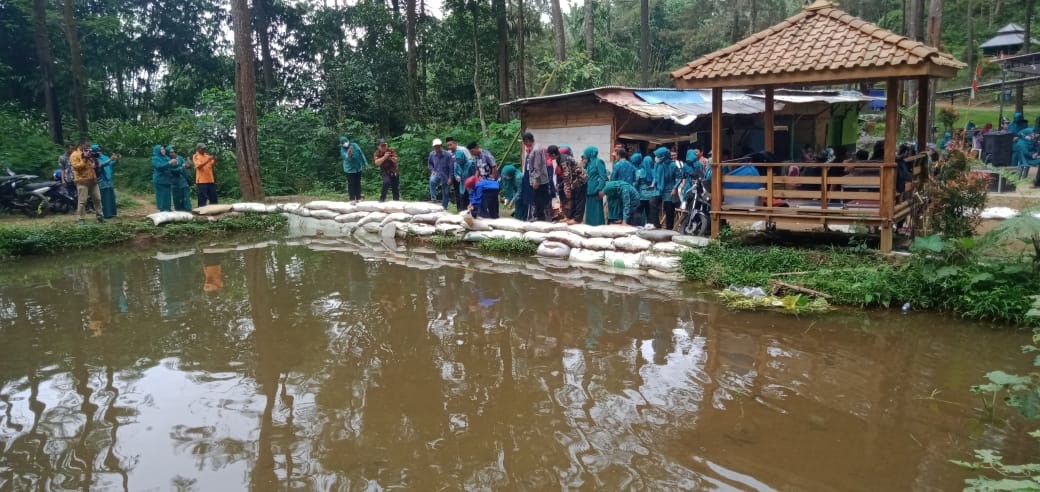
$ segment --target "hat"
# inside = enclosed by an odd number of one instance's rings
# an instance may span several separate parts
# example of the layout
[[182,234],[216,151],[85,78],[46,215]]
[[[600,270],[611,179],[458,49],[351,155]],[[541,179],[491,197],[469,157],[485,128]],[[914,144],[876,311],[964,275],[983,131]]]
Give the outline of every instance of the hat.
[[383,145],[387,144],[387,141],[384,139],[380,139],[378,140],[377,141],[377,146]]
[[339,142],[344,142],[348,141],[348,138],[344,135],[339,136]]
[[201,150],[206,149],[206,145],[202,143],[198,143],[195,148],[197,149],[195,150]]
[[100,146],[97,144],[93,144],[90,146],[90,150],[94,150],[95,151],[100,150]]
[[437,147],[435,146],[440,146],[442,145],[442,141],[438,138],[435,138],[432,142],[432,146]]

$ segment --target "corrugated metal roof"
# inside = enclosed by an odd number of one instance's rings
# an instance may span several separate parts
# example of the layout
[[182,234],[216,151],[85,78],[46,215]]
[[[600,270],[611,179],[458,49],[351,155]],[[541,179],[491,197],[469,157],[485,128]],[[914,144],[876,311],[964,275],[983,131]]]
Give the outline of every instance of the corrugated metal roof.
[[[612,89],[597,90],[596,95],[600,100],[625,109],[646,118],[656,120],[669,119],[683,126],[693,123],[697,118],[711,114],[711,90],[677,90],[671,92],[682,93],[684,97],[669,98],[673,100],[695,100],[695,96],[706,102],[698,103],[680,103],[676,102],[660,103],[651,103],[640,97],[643,91],[632,89]],[[723,114],[758,114],[764,112],[764,102],[750,98],[741,91],[723,91]],[[778,103],[775,107],[782,110],[782,104]]]
[[635,91],[659,93],[666,92],[679,92],[688,91],[687,89],[667,88],[636,88],[617,86],[604,86],[600,87],[571,92],[524,98],[499,104],[505,106],[509,106],[517,104],[524,104],[532,102],[541,102],[562,99],[595,93],[596,91],[611,90]]
[[[822,90],[818,91],[800,90],[778,90],[774,92],[774,100],[778,102],[782,102],[794,104],[803,104],[820,102],[829,104],[844,103],[856,103],[876,101],[883,101],[884,98],[865,95],[857,91],[841,90]],[[764,99],[764,94],[758,93],[753,93],[748,96],[760,99]]]
[[672,104],[676,103],[683,104],[699,104],[705,102],[705,98],[697,91],[688,91],[690,90],[680,91],[675,90],[669,91],[659,91],[655,90],[651,91],[642,90],[638,90],[634,92],[638,97],[651,104],[662,103]]
[[[1015,46],[1023,44],[1025,36],[1024,37],[1024,32],[1013,32],[1000,34],[988,40],[980,45],[980,48],[994,48],[1010,46]],[[1040,44],[1035,38],[1031,38],[1033,43]]]

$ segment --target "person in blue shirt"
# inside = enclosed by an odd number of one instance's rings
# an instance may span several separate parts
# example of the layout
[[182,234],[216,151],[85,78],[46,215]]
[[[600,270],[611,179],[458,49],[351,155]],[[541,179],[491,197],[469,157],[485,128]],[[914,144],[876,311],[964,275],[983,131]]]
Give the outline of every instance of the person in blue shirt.
[[469,209],[475,217],[488,218],[495,219],[499,218],[499,203],[498,199],[499,189],[499,182],[488,177],[483,177],[473,176],[468,178],[465,184],[466,189],[470,191],[470,204]]
[[431,201],[436,201],[438,191],[441,193],[440,201],[443,208],[447,210],[450,197],[450,184],[455,171],[455,157],[453,153],[444,149],[440,139],[434,139],[432,142],[432,150],[428,157],[428,169],[430,173],[429,184]]
[[[678,183],[678,169],[675,162],[671,160],[670,151],[665,147],[661,147],[654,151],[655,168],[654,168],[652,188],[655,192],[654,200],[656,204],[651,205],[652,212],[663,209],[665,217],[664,228],[671,231],[674,227],[674,222],[676,205],[679,201]],[[653,224],[657,226],[661,224]]]
[[473,161],[470,157],[469,152],[464,148],[455,146],[454,154],[455,158],[454,171],[454,178],[458,185],[456,205],[459,212],[469,209],[470,195],[465,186],[466,180],[476,174],[476,168]]
[[186,162],[183,157],[178,156],[172,145],[165,148],[170,161],[170,168],[172,179],[173,206],[175,211],[191,211],[190,185],[188,179]]
[[346,135],[339,136],[340,147],[339,151],[343,166],[343,170],[348,179],[348,199],[352,201],[357,201],[361,199],[361,177],[364,169],[368,163],[365,155],[361,148],[356,142],[352,142]]
[[641,216],[639,205],[640,199],[639,193],[634,186],[627,182],[622,180],[613,180],[606,183],[604,187],[604,191],[608,204],[608,208],[612,209],[617,208],[620,212],[622,218],[619,220],[622,224],[629,225],[639,225],[644,222]]

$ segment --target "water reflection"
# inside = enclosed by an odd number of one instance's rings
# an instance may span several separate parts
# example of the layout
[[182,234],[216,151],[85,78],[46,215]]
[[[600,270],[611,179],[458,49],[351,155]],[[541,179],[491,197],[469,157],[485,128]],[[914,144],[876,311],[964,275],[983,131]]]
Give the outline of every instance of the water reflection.
[[423,250],[352,253],[359,245],[326,240],[294,246],[262,244],[161,253],[152,257],[129,254],[100,262],[73,262],[37,275],[14,272],[0,284],[0,451],[0,489],[352,490],[374,488],[466,489],[590,487],[616,489],[790,488],[807,489],[953,488],[964,476],[946,462],[982,445],[999,448],[1012,460],[1029,452],[1028,445],[998,430],[972,433],[973,404],[965,389],[989,368],[1021,364],[1014,352],[1022,336],[951,321],[870,313],[805,320],[726,312],[712,303],[677,294],[671,284],[608,276],[598,269],[569,270],[551,262],[526,263],[472,254],[448,255]]

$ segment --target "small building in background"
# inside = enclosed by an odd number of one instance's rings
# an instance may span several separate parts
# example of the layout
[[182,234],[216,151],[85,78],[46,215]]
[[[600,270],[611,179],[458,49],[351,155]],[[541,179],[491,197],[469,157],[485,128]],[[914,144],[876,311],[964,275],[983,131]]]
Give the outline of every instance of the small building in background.
[[[1010,23],[998,30],[995,36],[980,45],[984,56],[994,57],[1002,55],[1009,55],[1019,53],[1023,48],[1025,36],[1025,32],[1024,28],[1014,23]],[[1031,37],[1032,44],[1040,44],[1040,41]]]

